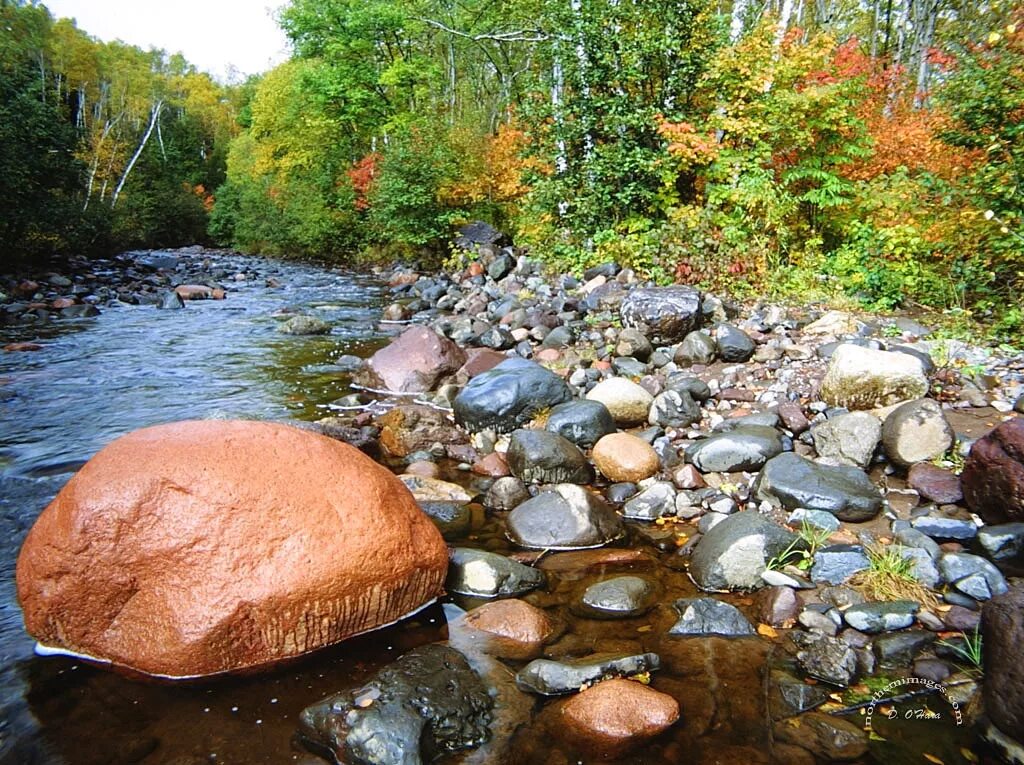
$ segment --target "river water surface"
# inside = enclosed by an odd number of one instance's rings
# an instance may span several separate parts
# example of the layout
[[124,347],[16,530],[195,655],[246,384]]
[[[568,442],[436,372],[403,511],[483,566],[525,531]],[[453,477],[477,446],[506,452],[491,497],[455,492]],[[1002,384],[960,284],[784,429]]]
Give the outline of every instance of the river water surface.
[[[0,330],[0,343],[32,339],[46,346],[37,353],[0,353],[0,765],[161,765],[323,763],[294,742],[298,713],[306,706],[357,682],[413,646],[445,638],[445,610],[435,605],[410,621],[320,652],[266,674],[190,685],[143,683],[66,658],[35,658],[15,597],[14,566],[20,543],[37,515],[83,462],[112,439],[139,427],[191,418],[317,419],[330,413],[329,404],[347,392],[348,379],[334,363],[342,354],[366,355],[385,341],[378,321],[385,288],[369,277],[306,266],[224,255],[221,267],[253,276],[232,284],[227,300],[191,302],[185,310],[164,311],[138,306],[107,307],[99,318]],[[629,544],[644,550],[644,561],[624,565],[558,569],[554,555],[547,589],[527,597],[568,622],[559,649],[574,656],[594,650],[659,650],[675,671],[654,677],[654,685],[681,700],[684,718],[674,731],[627,759],[634,763],[746,762],[772,748],[771,724],[766,716],[763,664],[778,652],[758,640],[656,644],[675,618],[666,607],[657,618],[610,623],[571,618],[567,607],[583,585],[610,574],[646,570],[663,587],[665,603],[696,594],[673,550],[663,553],[636,535]],[[944,721],[892,728],[871,750],[876,763],[921,762],[925,750],[948,765],[962,761],[967,735]],[[545,730],[542,716],[520,728],[509,756],[482,750],[462,758],[469,762],[545,763],[567,765],[580,761],[579,753],[559,750]],[[276,331],[282,311],[308,311],[334,324],[331,336],[290,338]],[[469,544],[509,552],[499,525],[476,509]],[[736,597],[736,604],[748,609],[751,601]],[[265,286],[272,275],[282,287]]]

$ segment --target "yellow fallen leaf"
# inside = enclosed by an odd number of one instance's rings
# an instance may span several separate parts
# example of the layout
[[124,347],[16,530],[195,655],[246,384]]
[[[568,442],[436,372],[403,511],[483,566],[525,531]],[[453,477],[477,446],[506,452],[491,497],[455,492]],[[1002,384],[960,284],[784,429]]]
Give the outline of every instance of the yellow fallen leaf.
[[797,728],[801,727],[802,723],[799,717],[794,716],[794,717],[787,718],[785,722],[792,727]]
[[645,626],[638,627],[636,631],[639,633],[644,633],[649,632],[653,629],[652,625],[643,625]]
[[933,755],[927,753],[923,753],[923,757],[930,762],[936,765],[944,765],[943,761],[939,758]]
[[974,753],[969,750],[965,748],[961,748],[960,751],[961,755],[968,761],[974,763],[979,763],[979,758]]
[[886,741],[886,739],[878,734],[873,730],[869,734],[869,739],[875,741]]
[[774,628],[769,625],[763,623],[758,625],[757,629],[757,633],[762,636],[767,637],[773,638],[778,637],[778,632]]
[[841,703],[843,700],[841,694],[837,693],[829,694],[829,698],[838,703]]

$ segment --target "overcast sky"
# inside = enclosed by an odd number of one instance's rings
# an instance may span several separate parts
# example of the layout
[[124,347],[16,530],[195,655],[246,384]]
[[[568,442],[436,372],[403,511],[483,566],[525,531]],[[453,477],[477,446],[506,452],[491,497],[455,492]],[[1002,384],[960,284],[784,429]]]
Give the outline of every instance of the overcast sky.
[[171,53],[180,51],[196,67],[224,80],[231,64],[245,75],[262,72],[287,58],[287,40],[273,19],[273,12],[283,4],[283,0],[43,0],[54,16],[76,18],[79,28],[105,41],[117,39],[147,49],[151,47],[163,48]]

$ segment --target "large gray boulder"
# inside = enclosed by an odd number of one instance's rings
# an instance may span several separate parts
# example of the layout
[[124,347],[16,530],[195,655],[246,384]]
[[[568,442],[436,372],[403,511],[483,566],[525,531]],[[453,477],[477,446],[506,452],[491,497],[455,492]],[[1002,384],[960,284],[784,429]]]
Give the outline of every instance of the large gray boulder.
[[563,379],[537,364],[523,359],[512,358],[473,378],[454,399],[453,406],[456,422],[470,431],[474,432],[489,428],[501,433],[508,432],[524,425],[541,412],[571,400],[573,395]]
[[875,517],[881,509],[882,499],[877,489],[866,474],[858,468],[843,466],[829,466],[814,463],[793,453],[784,453],[768,461],[756,480],[754,488],[758,497],[792,510],[798,508],[824,510],[833,513],[842,521],[861,522]]
[[909,354],[876,350],[848,343],[844,343],[835,349],[820,389],[822,399],[830,405],[845,407],[852,410],[864,410],[887,406],[909,400],[921,398],[927,393],[929,385],[920,360]]
[[559,484],[516,507],[507,518],[506,529],[508,538],[517,545],[528,548],[566,550],[599,547],[620,537],[624,532],[622,521],[612,508],[601,499],[580,486],[572,484]]
[[672,342],[680,340],[691,331],[698,328],[701,318],[701,292],[691,287],[681,286],[632,289],[622,302],[620,310],[624,326],[638,329],[657,342]]
[[754,511],[744,511],[730,516],[713,527],[701,538],[691,558],[689,572],[696,583],[702,590],[715,591],[756,588],[765,584],[761,576],[771,558],[781,555],[798,537]]

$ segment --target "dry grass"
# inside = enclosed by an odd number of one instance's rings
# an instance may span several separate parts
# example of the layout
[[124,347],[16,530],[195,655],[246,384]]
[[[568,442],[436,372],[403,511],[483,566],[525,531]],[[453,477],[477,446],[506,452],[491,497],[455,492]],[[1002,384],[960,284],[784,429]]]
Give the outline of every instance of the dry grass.
[[918,602],[922,608],[934,611],[939,605],[936,595],[931,590],[920,583],[914,575],[913,560],[902,556],[903,547],[899,545],[883,546],[879,545],[868,549],[867,553],[870,561],[870,568],[855,575],[849,583],[870,601],[884,602],[898,600],[910,600]]

